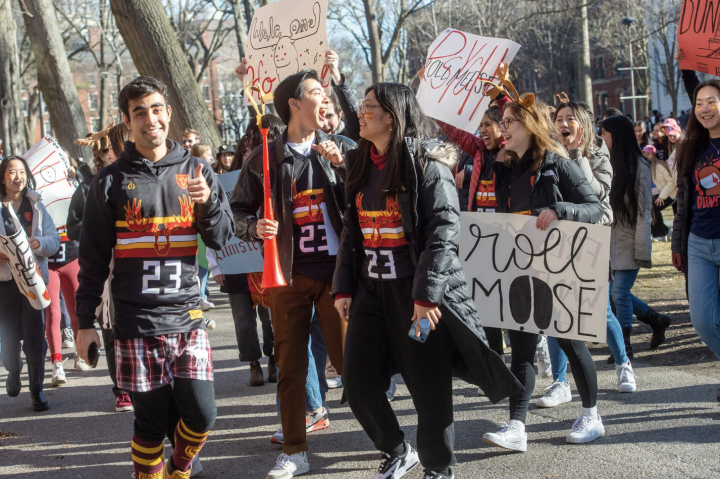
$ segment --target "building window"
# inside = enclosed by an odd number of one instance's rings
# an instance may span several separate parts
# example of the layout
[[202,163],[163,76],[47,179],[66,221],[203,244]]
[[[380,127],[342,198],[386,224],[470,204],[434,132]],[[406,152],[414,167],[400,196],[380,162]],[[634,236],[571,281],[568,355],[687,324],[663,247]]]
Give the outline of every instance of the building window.
[[92,132],[99,132],[102,128],[101,129],[100,118],[98,117],[94,118],[91,118],[91,128]]
[[47,135],[52,135],[52,126],[50,121],[49,120],[45,120],[47,121],[44,121],[45,133]]
[[27,98],[23,98],[22,101],[22,107],[23,115],[24,117],[28,117],[29,101],[29,99]]
[[88,107],[90,111],[95,111],[98,109],[99,97],[97,92],[89,92],[88,95]]
[[118,95],[116,91],[111,91],[110,94],[110,108],[119,108],[118,101]]
[[210,89],[209,85],[203,85],[202,89],[205,102],[208,103],[211,101],[210,93]]

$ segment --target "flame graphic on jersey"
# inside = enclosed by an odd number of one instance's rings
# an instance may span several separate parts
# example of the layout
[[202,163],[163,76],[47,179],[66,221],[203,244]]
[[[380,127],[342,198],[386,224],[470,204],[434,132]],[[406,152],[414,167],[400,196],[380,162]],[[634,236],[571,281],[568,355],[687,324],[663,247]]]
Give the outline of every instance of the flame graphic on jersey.
[[[127,228],[132,232],[136,232],[147,231],[153,234],[155,239],[154,247],[157,254],[165,256],[170,252],[170,235],[173,230],[192,227],[194,218],[193,213],[193,208],[186,195],[178,198],[181,208],[181,216],[173,215],[171,221],[163,223],[150,222],[150,218],[142,218],[141,207],[142,200],[133,199],[132,205],[128,199],[128,204],[124,207],[126,215]],[[162,246],[158,242],[160,234],[164,235],[166,241]],[[164,229],[159,229],[159,225],[164,225]]]
[[380,231],[382,226],[392,223],[401,221],[401,217],[397,194],[392,198],[386,195],[386,210],[382,211],[365,211],[362,206],[362,202],[363,194],[359,192],[356,196],[356,204],[360,225],[372,226],[372,233],[370,239],[371,245],[376,248],[380,246],[382,240],[382,236]]
[[308,190],[298,193],[296,187],[296,179],[293,179],[292,190],[293,208],[308,207],[308,217],[314,222],[318,222],[323,220],[323,214],[321,205],[324,201],[324,192],[318,193],[313,193],[314,190]]

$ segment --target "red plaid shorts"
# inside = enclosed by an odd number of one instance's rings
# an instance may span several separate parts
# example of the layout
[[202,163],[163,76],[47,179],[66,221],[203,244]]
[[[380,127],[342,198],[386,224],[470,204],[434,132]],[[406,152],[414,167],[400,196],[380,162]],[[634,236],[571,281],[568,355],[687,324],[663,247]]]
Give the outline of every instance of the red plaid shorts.
[[115,340],[116,374],[119,388],[136,392],[147,392],[170,384],[174,377],[180,378],[213,381],[212,353],[206,330],[194,330],[190,332],[123,340]]

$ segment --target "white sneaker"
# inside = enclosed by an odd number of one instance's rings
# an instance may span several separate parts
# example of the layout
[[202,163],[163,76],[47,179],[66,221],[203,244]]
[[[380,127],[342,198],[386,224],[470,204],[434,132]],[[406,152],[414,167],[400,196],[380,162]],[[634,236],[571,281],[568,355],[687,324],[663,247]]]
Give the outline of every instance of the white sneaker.
[[391,402],[394,400],[396,391],[397,389],[397,385],[395,381],[391,377],[391,383],[389,388],[386,392],[386,396],[389,402]]
[[405,441],[405,446],[407,450],[404,456],[394,456],[383,452],[381,460],[376,473],[371,479],[399,479],[419,464],[419,457],[417,451],[411,447],[409,443]]
[[201,297],[201,307],[203,311],[205,311],[216,308],[215,307],[215,305],[211,302],[205,299],[202,299]]
[[485,392],[480,388],[478,387],[477,391],[477,395],[480,396],[486,396]]
[[276,465],[267,475],[267,479],[289,479],[295,476],[309,472],[309,464],[307,456],[307,452],[302,452],[296,454],[290,455],[283,453],[277,458]]
[[71,328],[66,328],[61,330],[62,344],[62,349],[72,349],[75,345],[73,337],[73,332]]
[[606,433],[599,414],[598,414],[594,417],[582,415],[573,425],[572,431],[566,436],[566,442],[568,443],[579,444],[591,442]]
[[92,367],[85,362],[77,353],[75,353],[74,358],[74,369],[77,371],[88,371],[92,370]]
[[326,379],[326,382],[329,389],[334,389],[343,387],[342,386],[342,380],[339,376],[335,378],[330,378]]
[[52,387],[58,387],[66,384],[66,378],[64,372],[63,366],[61,362],[56,360],[52,363],[53,368],[52,377]]
[[535,357],[535,361],[537,366],[538,371],[538,375],[543,378],[552,378],[552,367],[549,352],[547,341],[547,338],[543,335],[540,342],[537,346]]
[[502,423],[499,431],[495,433],[487,433],[483,435],[483,443],[511,450],[523,452],[527,451],[527,434],[525,433],[524,426],[521,422],[512,419],[509,424]]
[[543,397],[539,398],[537,402],[537,407],[546,408],[554,407],[572,400],[572,394],[568,383],[561,382],[556,380],[549,387],[545,389],[545,393]]
[[216,327],[216,322],[213,320],[208,318],[204,318],[204,322],[206,327],[206,329],[211,331],[215,329]]
[[277,432],[272,435],[270,439],[270,442],[276,444],[284,444],[284,436],[282,428],[282,424],[278,429]]
[[617,391],[623,393],[628,392],[632,392],[636,391],[636,381],[634,372],[631,365],[629,360],[624,364],[615,366],[618,379],[617,380]]

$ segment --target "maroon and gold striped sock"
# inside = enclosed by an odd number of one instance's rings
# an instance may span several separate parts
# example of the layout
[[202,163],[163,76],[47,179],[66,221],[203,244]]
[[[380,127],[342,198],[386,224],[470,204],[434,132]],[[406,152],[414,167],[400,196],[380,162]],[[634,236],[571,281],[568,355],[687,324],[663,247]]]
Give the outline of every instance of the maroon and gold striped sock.
[[199,452],[205,443],[210,432],[200,434],[192,431],[187,427],[181,419],[176,427],[175,436],[175,447],[172,459],[173,466],[177,469],[184,472],[188,470],[193,459]]
[[135,472],[135,479],[162,479],[163,457],[163,441],[154,442],[141,440],[137,436],[133,436],[132,447],[132,456]]

